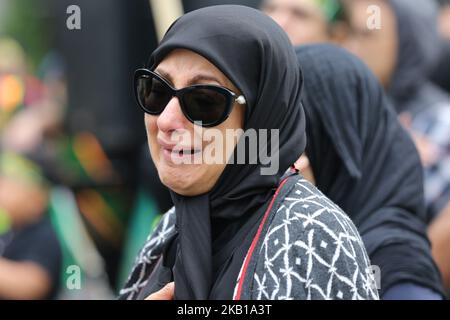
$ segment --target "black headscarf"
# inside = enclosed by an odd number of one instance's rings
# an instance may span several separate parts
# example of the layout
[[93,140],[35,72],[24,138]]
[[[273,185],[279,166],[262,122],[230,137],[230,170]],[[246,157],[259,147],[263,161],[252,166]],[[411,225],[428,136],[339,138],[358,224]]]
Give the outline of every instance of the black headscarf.
[[397,21],[398,50],[397,59],[397,64],[388,89],[389,94],[394,100],[396,108],[398,112],[409,111],[415,113],[426,107],[438,102],[437,99],[442,99],[439,94],[434,92],[433,88],[427,88],[430,83],[428,79],[435,65],[437,64],[441,50],[437,25],[438,7],[435,0],[389,0]]
[[442,46],[441,53],[439,57],[438,62],[434,68],[430,78],[436,84],[447,92],[447,94],[450,94],[450,63],[449,59],[450,55],[450,40],[446,39],[442,39]]
[[383,90],[374,76],[362,62],[342,49],[327,45],[297,47],[297,54],[304,73],[304,107],[307,120],[307,133],[308,141],[306,153],[310,160],[318,188],[345,211],[351,217],[358,229],[366,246],[372,264],[381,267],[381,295],[394,284],[402,282],[411,282],[428,287],[442,293],[440,276],[430,252],[430,246],[426,233],[422,170],[419,158],[413,143],[397,120],[395,112],[388,103]]
[[[204,8],[184,15],[172,25],[150,59],[151,69],[155,69],[168,53],[177,48],[189,49],[203,56],[221,70],[245,96],[247,103],[244,129],[279,129],[279,154],[271,154],[279,158],[279,169],[275,175],[261,175],[261,158],[253,165],[228,164],[214,188],[206,194],[193,197],[187,197],[171,192],[176,210],[178,236],[173,274],[175,282],[175,298],[180,299],[232,298],[232,291],[246,252],[242,246],[236,254],[235,249],[251,236],[262,210],[268,202],[279,182],[280,177],[303,152],[306,141],[303,109],[300,101],[301,75],[295,53],[284,31],[271,19],[257,10],[242,6],[224,5]],[[259,151],[274,148],[269,137],[266,141],[259,141]]]

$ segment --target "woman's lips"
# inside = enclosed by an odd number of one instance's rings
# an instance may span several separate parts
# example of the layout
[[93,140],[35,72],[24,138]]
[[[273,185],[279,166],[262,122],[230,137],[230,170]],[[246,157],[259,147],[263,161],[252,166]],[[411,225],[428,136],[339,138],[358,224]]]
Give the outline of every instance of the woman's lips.
[[162,146],[162,153],[165,160],[169,162],[176,163],[181,163],[185,164],[194,163],[195,158],[199,155],[201,155],[201,150],[189,149],[183,149],[179,150],[163,148]]
[[202,151],[201,149],[197,149],[189,146],[183,147],[185,146],[179,146],[162,141],[158,140],[158,142],[162,151],[162,154],[165,160],[169,162],[181,163],[185,163],[190,160],[194,160],[199,155],[201,155]]

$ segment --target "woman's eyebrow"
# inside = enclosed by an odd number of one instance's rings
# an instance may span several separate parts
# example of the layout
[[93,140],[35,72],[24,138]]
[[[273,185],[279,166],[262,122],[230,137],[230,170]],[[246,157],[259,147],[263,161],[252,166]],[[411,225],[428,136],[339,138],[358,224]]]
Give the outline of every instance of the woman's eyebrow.
[[[186,85],[188,85],[186,86],[198,84],[202,82],[214,82],[217,84],[222,86],[226,86],[226,84],[218,78],[213,75],[208,74],[204,73],[199,73],[191,78]],[[158,74],[168,81],[169,83],[173,85],[173,77],[167,72],[161,69],[156,68],[155,71]]]
[[212,82],[210,81],[215,82],[220,85],[222,86],[226,85],[224,83],[214,76],[213,75],[203,74],[199,74],[190,79],[188,84],[191,85],[196,84],[200,82],[206,82],[204,81]]
[[163,70],[157,68],[153,71],[158,74],[163,78],[169,82],[169,83],[173,85],[173,83],[171,75],[167,72],[166,72]]

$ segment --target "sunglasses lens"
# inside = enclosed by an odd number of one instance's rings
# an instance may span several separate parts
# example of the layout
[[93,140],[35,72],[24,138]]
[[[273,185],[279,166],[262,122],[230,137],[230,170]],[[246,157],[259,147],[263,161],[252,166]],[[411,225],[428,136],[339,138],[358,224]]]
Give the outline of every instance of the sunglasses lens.
[[203,126],[217,125],[225,116],[229,102],[229,99],[226,94],[212,89],[204,88],[196,88],[184,93],[183,102],[185,106],[186,112],[191,121],[201,121]]
[[137,96],[139,103],[146,113],[157,115],[161,113],[172,98],[172,94],[170,88],[164,83],[154,75],[143,75],[138,77],[136,81],[136,90]]

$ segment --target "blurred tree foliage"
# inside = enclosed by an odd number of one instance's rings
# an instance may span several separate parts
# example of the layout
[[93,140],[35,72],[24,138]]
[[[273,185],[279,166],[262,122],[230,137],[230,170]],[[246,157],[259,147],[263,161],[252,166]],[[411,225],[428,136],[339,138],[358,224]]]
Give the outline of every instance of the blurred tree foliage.
[[52,10],[51,1],[47,0],[0,0],[2,2],[2,13],[1,18],[2,20],[0,32],[0,36],[5,36],[10,37],[16,40],[21,44],[25,51],[29,60],[31,71],[34,72],[44,56],[52,46],[53,36],[51,25],[52,19]]

